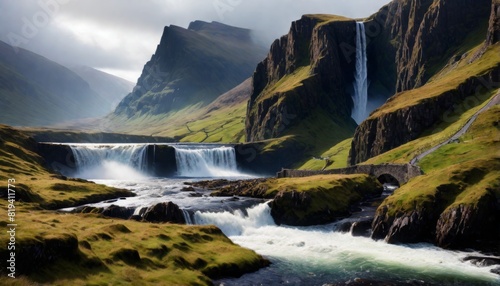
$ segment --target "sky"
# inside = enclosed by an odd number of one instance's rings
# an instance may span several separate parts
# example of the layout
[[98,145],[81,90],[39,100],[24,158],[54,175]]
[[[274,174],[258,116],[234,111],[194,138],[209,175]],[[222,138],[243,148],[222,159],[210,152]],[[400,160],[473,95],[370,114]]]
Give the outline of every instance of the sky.
[[266,45],[270,45],[273,40],[288,32],[291,22],[298,19],[304,14],[316,13],[341,15],[354,18],[368,17],[390,1],[388,0],[0,0],[0,40],[14,46],[18,46],[32,51],[64,65],[86,65],[119,76],[135,83],[141,72],[144,65],[151,57],[160,41],[164,26],[174,25],[187,28],[190,22],[197,20],[210,22],[215,21],[234,26],[252,29]]

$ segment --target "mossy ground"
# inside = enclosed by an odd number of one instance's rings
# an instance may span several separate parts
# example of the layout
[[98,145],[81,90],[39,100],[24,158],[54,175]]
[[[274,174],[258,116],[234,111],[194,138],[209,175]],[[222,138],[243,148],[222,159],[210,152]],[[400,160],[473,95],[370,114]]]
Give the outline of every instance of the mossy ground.
[[[362,164],[400,163],[407,163],[416,156],[428,149],[445,141],[456,133],[465,125],[472,115],[484,106],[499,90],[494,90],[483,93],[479,93],[468,98],[461,104],[456,106],[455,112],[449,112],[443,115],[443,121],[428,130],[419,138],[409,142],[364,162]],[[472,157],[495,153],[496,146],[490,142],[493,137],[476,134],[476,139],[481,138],[483,140],[476,140],[473,146],[469,144],[470,148],[475,149],[477,153]],[[430,163],[425,161],[430,157],[425,157],[423,162],[418,163],[424,171],[430,171]],[[437,161],[447,164],[458,162],[447,157],[437,158]],[[440,154],[441,149],[456,145],[452,144],[448,144],[433,154]],[[494,130],[490,127],[488,133],[494,136]],[[490,115],[482,115],[478,118],[483,118]],[[484,114],[490,114],[489,111]],[[480,131],[485,132],[486,130]]]
[[408,212],[415,209],[432,209],[440,211],[462,204],[476,205],[479,199],[491,191],[500,199],[500,106],[496,105],[479,115],[468,131],[457,142],[448,144],[425,157],[419,164],[427,174],[415,178],[395,192],[393,196],[388,197],[380,207],[388,206],[390,211],[389,215],[395,215],[402,212]]
[[337,144],[317,157],[323,158],[327,158],[328,161],[317,158],[311,159],[302,165],[299,169],[306,170],[319,170],[323,169],[327,170],[347,167],[347,163],[349,152],[350,151],[352,138],[349,138]]
[[[14,281],[4,275],[0,278],[0,284],[29,285],[40,283],[51,285],[204,285],[211,284],[211,278],[238,275],[255,270],[266,265],[266,261],[254,252],[235,245],[214,226],[193,226],[145,223],[125,220],[109,219],[91,214],[72,214],[47,210],[73,206],[114,198],[133,195],[130,191],[112,188],[82,180],[69,179],[52,173],[42,166],[43,159],[35,153],[36,143],[23,133],[6,126],[0,126],[0,180],[4,180],[4,185],[0,187],[0,209],[7,210],[7,199],[8,179],[15,179],[16,200],[15,207],[16,212],[15,221],[18,225],[16,235],[16,252],[19,256],[19,271],[23,265],[24,275]],[[0,244],[6,246],[8,239],[7,235],[1,235]],[[7,213],[0,221],[2,227],[7,227]],[[1,258],[7,257],[7,247],[0,249]],[[6,259],[2,259],[0,272],[5,274],[5,263]]]
[[381,208],[388,207],[388,215],[393,217],[403,213],[408,213],[414,210],[424,210],[434,212],[438,215],[445,210],[461,204],[469,205],[473,205],[477,204],[480,198],[486,195],[487,192],[492,191],[500,199],[500,157],[491,159],[481,159],[453,165],[415,178],[405,185],[404,185],[382,203]]
[[[259,183],[251,188],[251,190],[246,190],[249,194],[258,192],[260,197],[269,198],[276,198],[273,202],[273,208],[285,210],[280,212],[287,216],[293,216],[299,225],[303,222],[320,213],[328,213],[333,218],[340,215],[346,215],[351,205],[361,200],[365,197],[380,194],[382,186],[375,178],[362,174],[354,175],[321,175],[297,178],[272,178]],[[286,194],[297,193],[298,197],[302,196],[307,198],[306,200],[297,205],[292,202],[294,196],[289,196]]]
[[479,49],[479,46],[469,52],[469,56],[459,60],[455,65],[453,69],[430,81],[422,87],[399,93],[389,99],[384,105],[373,112],[369,118],[374,118],[410,106],[416,105],[420,102],[440,95],[448,91],[454,90],[462,83],[471,77],[485,74],[496,67],[500,64],[500,42],[489,47],[483,56],[471,63],[469,61],[475,50]]
[[[65,247],[67,237],[75,237],[79,242],[72,258],[61,258],[31,271],[20,280],[16,285],[30,285],[34,282],[52,285],[210,285],[210,279],[257,269],[264,264],[260,257],[250,250],[244,249],[234,244],[214,226],[193,226],[145,223],[104,218],[89,214],[81,215],[29,210],[20,205],[16,215],[16,220],[19,225],[16,240],[17,251],[21,252],[23,248],[37,243],[42,245],[52,238]],[[12,280],[3,274],[0,283],[5,285]],[[7,237],[3,235],[0,239],[2,245],[7,245]],[[5,204],[2,200],[1,207],[5,210]],[[2,257],[5,257],[5,250],[2,250]],[[2,226],[7,222],[2,221]]]

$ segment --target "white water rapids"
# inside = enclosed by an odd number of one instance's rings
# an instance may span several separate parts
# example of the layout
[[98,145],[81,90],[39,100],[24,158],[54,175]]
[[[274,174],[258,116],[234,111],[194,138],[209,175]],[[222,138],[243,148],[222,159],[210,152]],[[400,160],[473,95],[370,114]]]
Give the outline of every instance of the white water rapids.
[[180,207],[189,223],[200,224],[213,224],[219,227],[233,242],[253,250],[271,260],[271,266],[239,278],[216,281],[217,285],[321,285],[331,283],[335,285],[344,285],[355,278],[360,278],[393,283],[419,285],[500,285],[498,276],[489,272],[492,267],[478,267],[468,262],[461,261],[465,256],[478,254],[446,250],[427,244],[405,245],[393,245],[363,237],[354,237],[347,233],[335,232],[336,226],[332,224],[323,226],[299,227],[277,226],[272,218],[268,204],[255,199],[211,197],[208,191],[198,190],[185,190],[185,183],[203,179],[238,175],[233,148],[218,146],[175,146],[178,176],[171,178],[150,178],[144,172],[146,144],[118,144],[112,145],[72,144],[72,148],[78,170],[78,176],[111,186],[129,189],[136,193],[135,197],[125,198],[94,204],[99,207],[106,207],[112,204],[136,209],[162,202],[171,201]]
[[405,283],[413,281],[422,281],[439,285],[493,285],[500,282],[497,276],[489,272],[490,268],[480,268],[461,261],[468,253],[444,250],[428,244],[404,245],[394,245],[368,238],[354,237],[347,233],[333,232],[333,225],[310,227],[292,227],[275,225],[270,213],[270,208],[265,202],[247,210],[247,216],[240,211],[214,213],[197,211],[194,216],[194,223],[199,224],[215,224],[235,243],[254,250],[258,253],[271,259],[274,270],[262,270],[254,274],[249,274],[240,279],[225,279],[223,285],[267,285],[271,284],[313,285],[321,285],[325,283],[344,282],[358,277],[368,279]]

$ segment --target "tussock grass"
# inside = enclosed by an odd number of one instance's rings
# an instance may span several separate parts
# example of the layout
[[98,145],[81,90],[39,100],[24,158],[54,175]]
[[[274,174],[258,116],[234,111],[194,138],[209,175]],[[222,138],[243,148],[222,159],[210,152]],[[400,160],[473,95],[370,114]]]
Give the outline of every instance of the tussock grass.
[[[42,166],[43,160],[36,152],[36,143],[23,133],[6,126],[0,126],[0,179],[6,183],[0,187],[0,196],[7,197],[7,179],[15,178],[16,202],[16,212],[15,221],[18,225],[16,236],[17,277],[22,274],[12,285],[32,285],[37,283],[55,285],[211,285],[211,279],[226,276],[237,276],[249,271],[254,271],[268,263],[254,252],[235,245],[215,226],[194,226],[144,223],[126,220],[109,219],[95,214],[72,214],[47,210],[73,206],[114,198],[133,195],[130,191],[113,188],[78,179],[71,179],[52,173]],[[0,262],[0,285],[11,285],[12,280],[5,275],[6,261]],[[7,227],[7,214],[0,219],[0,226]],[[0,244],[7,245],[9,236],[1,235]],[[7,209],[8,202],[4,198],[0,202],[0,209]],[[7,248],[0,248],[0,257],[8,257]]]

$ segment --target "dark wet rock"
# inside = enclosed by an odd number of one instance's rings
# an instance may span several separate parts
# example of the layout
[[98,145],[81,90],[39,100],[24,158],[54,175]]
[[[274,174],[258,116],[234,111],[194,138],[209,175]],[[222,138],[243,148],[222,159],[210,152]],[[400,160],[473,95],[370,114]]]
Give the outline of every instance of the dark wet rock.
[[351,235],[356,237],[360,236],[365,237],[370,237],[372,220],[370,219],[371,220],[366,220],[354,222],[351,227],[350,229]]
[[466,257],[461,260],[466,261],[467,261],[477,266],[482,267],[487,267],[495,265],[500,265],[500,257],[480,256],[468,256]]
[[352,225],[353,222],[348,221],[346,222],[345,222],[339,225],[336,230],[340,232],[345,233],[350,232]]
[[190,186],[186,187],[183,187],[181,190],[181,192],[194,192],[196,191],[194,187]]
[[106,208],[100,213],[103,215],[109,217],[125,219],[129,219],[133,214],[135,210],[134,208],[129,208],[117,206],[116,205],[112,205],[107,208]]
[[144,221],[159,223],[168,222],[173,223],[186,224],[185,219],[182,211],[175,203],[170,202],[159,203],[146,209],[145,213],[142,217]]
[[94,207],[88,206],[84,206],[76,208],[71,212],[76,213],[87,213],[102,214],[103,216],[115,218],[125,219],[129,219],[133,214],[135,210],[134,208],[121,207],[116,205],[110,205],[109,207],[105,208]]

